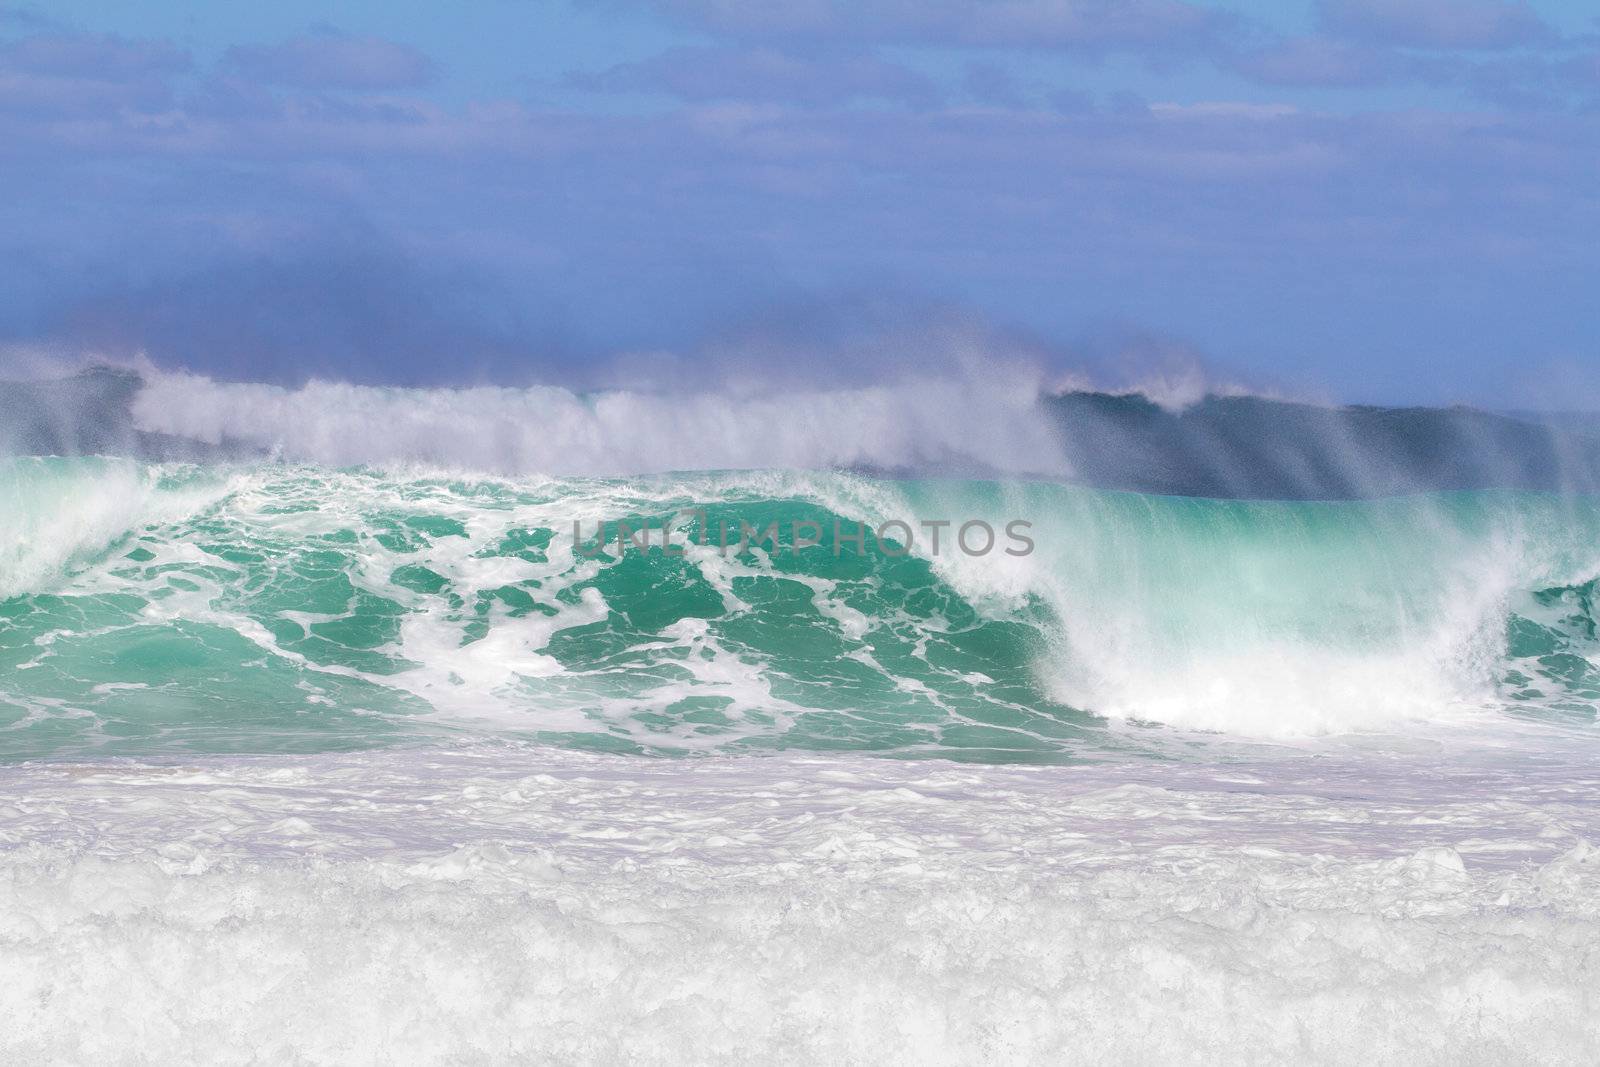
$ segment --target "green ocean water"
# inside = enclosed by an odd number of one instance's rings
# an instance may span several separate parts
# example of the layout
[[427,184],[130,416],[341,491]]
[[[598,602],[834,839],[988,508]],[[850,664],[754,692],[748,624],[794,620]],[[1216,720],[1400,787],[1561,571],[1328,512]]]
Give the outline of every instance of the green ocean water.
[[[900,481],[821,473],[716,473],[625,479],[490,478],[427,470],[334,469],[268,463],[240,466],[149,465],[122,459],[0,459],[0,758],[323,751],[490,735],[586,749],[671,755],[784,749],[850,750],[995,762],[1068,760],[1208,731],[1288,737],[1465,716],[1592,719],[1600,695],[1593,597],[1600,568],[1600,506],[1590,499],[1495,491],[1331,504],[1185,500],[1020,481]],[[991,552],[965,552],[951,534],[966,522],[984,522],[1000,534]],[[777,539],[721,549],[717,530],[743,524]],[[1033,551],[1008,555],[1005,528],[1023,522]],[[895,520],[884,536],[838,537]],[[935,551],[924,522],[949,523]]]

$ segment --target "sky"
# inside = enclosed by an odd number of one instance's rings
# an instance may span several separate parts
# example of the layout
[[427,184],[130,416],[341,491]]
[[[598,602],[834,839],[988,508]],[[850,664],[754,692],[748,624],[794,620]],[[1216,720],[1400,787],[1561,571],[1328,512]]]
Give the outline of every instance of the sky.
[[408,384],[616,380],[629,374],[692,378],[701,367],[767,365],[824,378],[910,363],[941,345],[1019,351],[1111,381],[1124,368],[1201,366],[1214,381],[1345,401],[1600,409],[1600,4],[1578,0],[468,0],[235,5],[85,0],[0,3],[0,342],[8,351],[107,352],[230,378],[296,382],[313,376]]

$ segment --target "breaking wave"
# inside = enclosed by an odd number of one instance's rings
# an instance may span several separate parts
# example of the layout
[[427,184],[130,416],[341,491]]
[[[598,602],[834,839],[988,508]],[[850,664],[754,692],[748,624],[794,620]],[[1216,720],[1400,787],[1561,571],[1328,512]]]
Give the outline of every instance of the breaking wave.
[[1592,717],[1599,691],[1593,598],[1600,562],[1600,504],[1586,498],[1507,492],[1445,493],[1367,502],[1249,502],[1142,496],[1041,482],[890,480],[839,473],[753,472],[621,479],[501,478],[414,469],[337,469],[285,464],[149,466],[126,460],[19,458],[0,462],[8,551],[0,560],[0,708],[11,753],[162,751],[175,745],[231,751],[360,747],[415,736],[491,731],[574,747],[633,752],[844,748],[989,760],[1052,760],[1142,742],[1115,723],[1147,723],[1251,736],[1305,736],[1510,714]]

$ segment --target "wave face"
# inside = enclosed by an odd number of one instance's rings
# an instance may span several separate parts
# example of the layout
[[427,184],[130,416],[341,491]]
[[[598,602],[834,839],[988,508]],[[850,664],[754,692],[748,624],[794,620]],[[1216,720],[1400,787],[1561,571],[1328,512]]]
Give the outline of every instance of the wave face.
[[[336,469],[299,465],[146,465],[127,459],[0,460],[0,490],[13,505],[0,520],[0,724],[5,755],[314,751],[488,733],[575,748],[644,753],[846,749],[991,761],[1054,761],[1148,747],[1173,731],[1136,728],[1142,723],[1251,736],[1305,736],[1454,720],[1592,718],[1600,693],[1594,600],[1600,565],[1600,502],[1509,491],[1441,494],[1360,503],[1244,502],[1142,496],[1036,482],[884,480],[846,474],[730,473],[622,479],[494,478],[418,470]],[[991,552],[967,554],[952,531],[977,520],[999,533]],[[717,531],[742,524],[773,539],[721,548]],[[1034,550],[1007,555],[1006,524],[1021,521]],[[936,551],[924,520],[951,521]]]

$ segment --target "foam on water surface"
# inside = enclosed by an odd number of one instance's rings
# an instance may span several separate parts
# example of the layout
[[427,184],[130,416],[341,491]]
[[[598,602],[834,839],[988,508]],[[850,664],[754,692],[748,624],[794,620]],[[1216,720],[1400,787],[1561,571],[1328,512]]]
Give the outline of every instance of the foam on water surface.
[[668,761],[491,744],[458,748],[152,763],[38,764],[0,769],[0,945],[4,1056],[35,1063],[118,1059],[134,1046],[151,1059],[265,1058],[311,1062],[700,1061],[961,1062],[1076,1057],[1095,1062],[1584,1063],[1600,1054],[1595,972],[1600,955],[1600,797],[1585,763],[1554,748],[1491,761],[1466,752],[1238,752],[1220,765],[1180,761],[1021,768],[779,755]]

